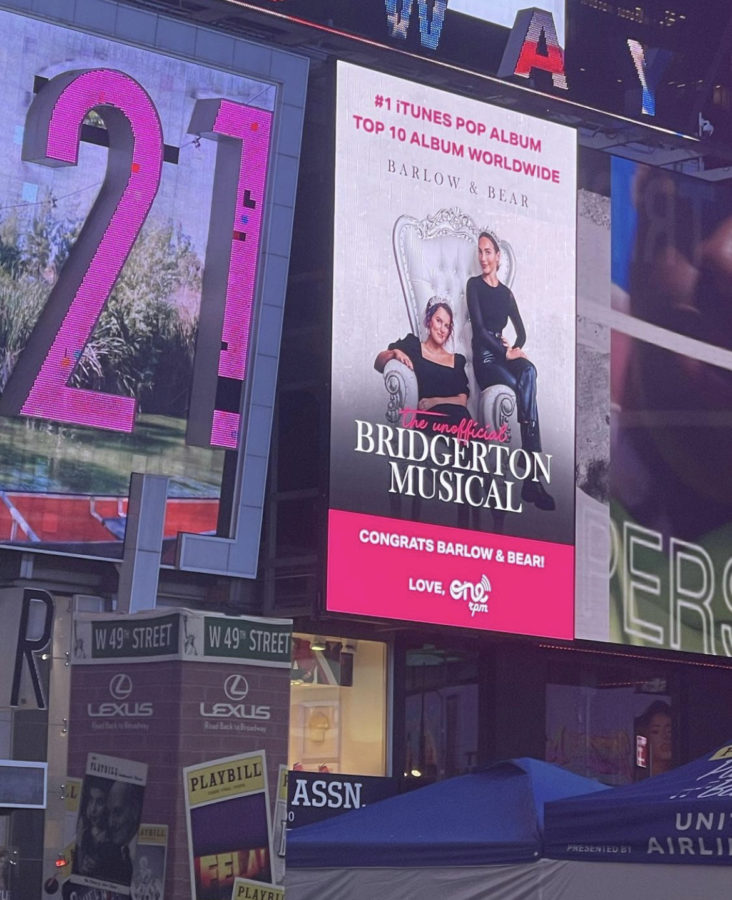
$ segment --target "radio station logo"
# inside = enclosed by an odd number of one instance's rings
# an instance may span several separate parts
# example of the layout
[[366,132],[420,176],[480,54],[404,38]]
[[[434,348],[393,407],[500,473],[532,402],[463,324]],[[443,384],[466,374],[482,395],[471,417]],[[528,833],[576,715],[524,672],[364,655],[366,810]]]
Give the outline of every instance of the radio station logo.
[[97,718],[126,718],[149,717],[154,714],[153,704],[149,702],[135,702],[129,701],[134,686],[131,677],[126,673],[116,673],[109,681],[108,690],[111,700],[97,704],[87,703],[87,712],[90,717]]
[[270,720],[271,716],[271,706],[244,702],[249,694],[249,683],[243,675],[235,673],[227,676],[223,684],[223,692],[229,702],[223,702],[207,703],[203,700],[200,704],[200,715],[206,718]]
[[452,598],[466,602],[473,618],[478,613],[489,613],[488,603],[492,588],[488,576],[484,574],[479,582],[465,581],[456,579],[451,582],[449,590]]

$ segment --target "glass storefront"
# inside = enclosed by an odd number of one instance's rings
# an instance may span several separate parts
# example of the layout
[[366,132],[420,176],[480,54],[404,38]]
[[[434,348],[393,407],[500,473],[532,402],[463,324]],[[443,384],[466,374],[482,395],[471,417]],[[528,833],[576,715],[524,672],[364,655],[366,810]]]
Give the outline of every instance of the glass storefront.
[[459,775],[499,760],[524,756],[539,758],[610,785],[629,784],[670,770],[721,744],[729,733],[732,686],[727,665],[684,661],[628,655],[589,648],[482,640],[463,635],[405,629],[399,633],[384,631],[384,642],[315,632],[295,634],[291,680],[289,767],[297,771],[395,778],[401,791]]

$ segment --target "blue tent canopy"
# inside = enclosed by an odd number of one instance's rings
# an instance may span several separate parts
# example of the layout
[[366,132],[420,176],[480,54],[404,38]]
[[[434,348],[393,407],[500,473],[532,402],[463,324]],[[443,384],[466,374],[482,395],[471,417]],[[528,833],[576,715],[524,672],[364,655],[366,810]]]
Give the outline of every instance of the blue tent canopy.
[[561,799],[548,803],[545,813],[545,855],[557,859],[689,864],[732,864],[732,742],[700,759],[674,770],[632,785],[617,788],[599,795]]
[[603,790],[606,786],[529,757],[499,763],[471,774],[453,778],[363,807],[348,813],[289,832],[287,842],[287,868],[469,866],[533,861],[541,855],[544,803],[562,797]]

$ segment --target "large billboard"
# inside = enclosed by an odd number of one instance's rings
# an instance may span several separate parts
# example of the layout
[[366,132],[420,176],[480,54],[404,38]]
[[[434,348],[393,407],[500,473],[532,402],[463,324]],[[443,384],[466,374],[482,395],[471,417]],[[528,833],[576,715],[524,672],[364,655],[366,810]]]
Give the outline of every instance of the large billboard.
[[327,606],[328,610],[571,639],[573,623],[576,137],[571,129],[341,62],[338,67],[333,300],[331,439]]
[[[274,280],[268,242],[281,149],[284,56],[301,82],[290,96],[289,168],[297,165],[306,61],[208,33],[207,60],[222,59],[218,68],[1,10],[0,25],[7,39],[3,55],[4,101],[0,117],[0,148],[4,162],[0,188],[0,544],[117,559],[122,553],[131,472],[168,476],[164,561],[174,562],[178,533],[231,536],[219,509],[225,467],[234,472],[237,452],[239,486],[256,467],[260,482],[246,487],[250,508],[262,494],[274,384],[284,286],[281,257]],[[289,178],[289,189],[279,193],[277,253],[287,261],[295,179]],[[142,11],[136,20],[142,41],[155,34],[157,46],[165,45],[166,21]],[[248,427],[256,420],[256,441]],[[253,452],[259,462],[246,465]]]
[[[584,326],[579,359],[579,380],[593,387],[586,401],[595,422],[609,423],[603,433],[582,429],[585,447],[579,443],[577,636],[639,646],[732,656],[732,454],[732,323],[729,287],[729,243],[732,232],[732,194],[727,186],[705,184],[663,170],[613,158],[604,212],[581,228],[588,259],[606,261],[593,267],[595,287],[586,278],[579,294]],[[603,197],[587,195],[584,208],[599,213]]]

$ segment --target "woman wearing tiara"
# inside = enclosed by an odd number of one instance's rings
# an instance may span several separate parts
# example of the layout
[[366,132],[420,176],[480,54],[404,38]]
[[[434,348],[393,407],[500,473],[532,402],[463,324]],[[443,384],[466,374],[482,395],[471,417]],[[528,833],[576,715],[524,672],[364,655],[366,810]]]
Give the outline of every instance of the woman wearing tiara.
[[434,417],[434,422],[459,425],[462,420],[471,417],[466,405],[469,393],[465,357],[461,354],[448,351],[446,344],[452,335],[454,326],[452,309],[446,300],[433,296],[428,302],[423,322],[428,336],[422,341],[415,335],[411,333],[379,353],[374,363],[376,370],[382,373],[387,362],[394,359],[413,370],[418,384],[418,409]]
[[[481,391],[492,385],[505,384],[512,388],[516,395],[518,419],[520,426],[523,449],[529,452],[541,452],[541,447],[536,394],[537,371],[522,348],[526,340],[526,333],[513,292],[497,278],[501,255],[498,241],[494,235],[484,231],[478,237],[478,255],[482,274],[469,278],[466,288],[466,297],[473,335],[472,343],[474,375]],[[522,484],[522,500],[533,503],[541,510],[554,510],[554,500],[539,480],[528,479]],[[516,333],[516,340],[511,347],[502,332],[510,319]]]

